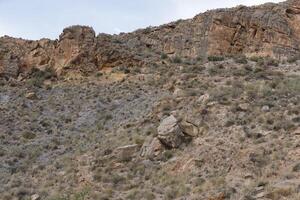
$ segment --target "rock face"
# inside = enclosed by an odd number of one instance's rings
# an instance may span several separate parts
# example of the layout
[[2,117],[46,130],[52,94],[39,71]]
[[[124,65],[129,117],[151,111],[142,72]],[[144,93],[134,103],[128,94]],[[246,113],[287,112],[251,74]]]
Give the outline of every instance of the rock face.
[[[158,60],[161,52],[172,56],[177,56],[193,58],[201,57],[205,58],[212,55],[244,54],[248,56],[270,56],[279,59],[285,59],[300,52],[300,2],[296,0],[290,0],[285,2],[277,4],[268,3],[260,6],[250,7],[241,6],[230,9],[219,9],[206,12],[188,20],[182,20],[157,27],[151,27],[126,34],[112,35],[101,34],[97,36],[91,27],[81,26],[73,26],[65,29],[58,39],[54,41],[46,39],[35,41],[11,38],[7,36],[0,38],[0,74],[15,77],[21,72],[25,72],[34,67],[41,68],[46,66],[53,67],[59,75],[71,71],[79,71],[87,74],[106,67],[126,66],[126,67],[146,65],[150,59]],[[149,52],[157,52],[150,56]]]
[[183,141],[183,139],[184,135],[175,117],[171,115],[162,121],[158,128],[158,138],[162,143],[168,147],[173,148],[178,148]]

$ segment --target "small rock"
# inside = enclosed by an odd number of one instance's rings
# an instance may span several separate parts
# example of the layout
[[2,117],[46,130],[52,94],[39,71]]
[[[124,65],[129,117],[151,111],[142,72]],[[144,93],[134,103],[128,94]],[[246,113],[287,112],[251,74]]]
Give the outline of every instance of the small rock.
[[132,144],[134,145],[128,145],[120,147],[116,149],[115,150],[114,152],[117,157],[120,161],[126,161],[131,160],[134,155],[138,149],[138,145],[136,144]]
[[183,141],[182,139],[184,135],[179,127],[177,119],[172,115],[162,121],[158,128],[158,139],[165,145],[171,148],[176,148],[180,146]]
[[25,94],[25,97],[28,99],[33,100],[37,99],[37,95],[33,92],[32,92]]
[[31,196],[31,200],[39,200],[40,198],[41,197],[37,194],[35,194]]
[[253,178],[253,174],[249,173],[246,173],[244,177],[246,179],[253,179],[254,177]]
[[214,106],[218,104],[216,101],[211,102],[207,103],[207,106],[210,107]]
[[249,104],[245,103],[241,104],[239,104],[238,107],[241,111],[247,111],[249,108]]
[[208,101],[210,97],[209,94],[205,94],[201,96],[200,96],[197,101],[197,103],[206,104]]
[[173,93],[174,96],[179,97],[177,96],[182,96],[183,92],[183,90],[178,88],[176,88]]
[[263,106],[261,110],[264,112],[268,112],[270,110],[269,106],[265,105],[266,106]]
[[256,186],[255,191],[260,192],[264,190],[264,186],[259,186],[261,187],[257,187]]
[[293,130],[293,134],[296,135],[300,135],[300,127],[298,127],[294,132]]
[[197,126],[194,124],[188,121],[182,121],[180,124],[180,126],[182,130],[182,131],[185,135],[193,137],[197,137],[199,135],[199,131],[198,126]]
[[256,199],[259,199],[264,197],[266,194],[265,192],[261,192],[257,194],[253,197]]

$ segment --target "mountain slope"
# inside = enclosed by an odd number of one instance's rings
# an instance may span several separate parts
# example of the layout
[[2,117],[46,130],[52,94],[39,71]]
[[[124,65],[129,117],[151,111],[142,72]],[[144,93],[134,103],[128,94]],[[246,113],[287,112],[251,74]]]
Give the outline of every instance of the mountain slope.
[[[209,11],[192,19],[114,36],[103,34],[96,36],[91,27],[75,26],[66,28],[57,41],[43,39],[39,41],[29,41],[7,37],[1,38],[1,68],[3,76],[0,81],[0,200],[105,200],[109,199],[150,200],[186,199],[197,200],[300,200],[300,59],[297,48],[287,45],[283,48],[283,41],[294,41],[293,45],[297,45],[296,31],[300,24],[289,25],[298,20],[298,1],[288,1],[281,4],[268,4],[256,7],[238,7],[232,9]],[[254,22],[265,28],[264,34],[258,27],[256,36],[248,38],[248,29]],[[237,15],[244,28],[238,28],[235,39],[231,37],[231,31],[239,27],[234,21]],[[253,57],[251,45],[260,49]],[[269,47],[280,48],[285,51],[270,51]],[[197,32],[203,41],[197,43]],[[282,32],[290,30],[288,37]],[[286,19],[289,24],[279,22]],[[258,19],[252,16],[266,16]],[[259,57],[270,53],[269,57]],[[227,41],[234,44],[228,46]]]

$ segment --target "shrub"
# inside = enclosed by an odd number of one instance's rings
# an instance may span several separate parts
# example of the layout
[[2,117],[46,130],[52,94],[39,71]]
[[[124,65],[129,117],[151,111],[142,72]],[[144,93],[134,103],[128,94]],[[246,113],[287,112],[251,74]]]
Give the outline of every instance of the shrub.
[[169,150],[168,150],[164,152],[162,156],[163,156],[162,159],[163,161],[167,161],[173,157],[173,152]]
[[208,60],[213,62],[218,61],[224,61],[224,57],[222,56],[210,56],[209,55]]
[[300,60],[300,54],[298,54],[293,56],[292,56],[289,58],[287,60],[288,63],[293,63],[299,60]]
[[273,66],[277,67],[279,65],[279,61],[275,59],[271,58],[266,58],[265,61],[265,65],[268,66]]
[[300,172],[300,163],[299,163],[295,165],[292,170],[294,172]]
[[171,60],[173,63],[182,63],[182,59],[180,57],[176,56]]
[[34,133],[30,132],[26,132],[22,134],[23,138],[30,140],[34,139],[36,136]]
[[37,68],[33,68],[31,71],[30,76],[31,78],[29,82],[32,85],[37,87],[41,87],[44,81],[51,78],[56,77],[56,73],[55,72],[52,68],[48,68],[44,70],[41,70]]
[[234,59],[236,63],[243,64],[247,64],[248,62],[247,57],[243,55],[241,55],[234,58]]
[[261,58],[263,57],[253,56],[248,59],[254,62],[259,62],[263,61],[263,58]]
[[168,58],[168,55],[164,53],[161,54],[161,59],[165,60],[166,59]]

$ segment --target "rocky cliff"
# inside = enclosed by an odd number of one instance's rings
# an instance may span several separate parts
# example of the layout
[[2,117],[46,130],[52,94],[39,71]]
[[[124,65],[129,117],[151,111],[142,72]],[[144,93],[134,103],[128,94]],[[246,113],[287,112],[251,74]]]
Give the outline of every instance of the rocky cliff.
[[162,53],[172,56],[195,58],[206,58],[213,55],[221,55],[244,54],[248,56],[269,56],[279,59],[285,59],[300,52],[300,1],[290,0],[285,2],[277,4],[270,3],[259,6],[250,7],[240,6],[230,9],[221,9],[209,11],[196,16],[192,19],[179,21],[157,27],[151,27],[130,33],[115,35],[100,34],[96,36],[95,32],[91,27],[81,26],[74,26],[66,28],[57,40],[42,39],[38,41],[34,41],[12,38],[7,36],[0,38],[0,75],[17,77],[21,73],[25,73],[34,67],[42,69],[49,67],[54,68],[59,75],[69,71],[79,71],[83,73],[88,73],[108,67],[123,66],[127,67],[144,65],[158,59]]

